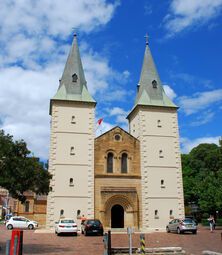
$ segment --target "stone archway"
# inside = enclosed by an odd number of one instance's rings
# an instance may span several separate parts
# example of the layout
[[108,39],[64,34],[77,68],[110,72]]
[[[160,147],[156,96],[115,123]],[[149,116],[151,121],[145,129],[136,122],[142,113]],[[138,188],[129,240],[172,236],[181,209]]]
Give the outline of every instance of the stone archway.
[[114,205],[111,209],[111,228],[124,228],[124,209],[121,205],[118,204]]
[[133,226],[136,227],[138,226],[137,217],[137,212],[135,208],[134,209],[134,204],[131,202],[129,198],[123,195],[113,195],[107,199],[104,205],[104,218],[103,216],[105,228],[106,227],[113,228],[125,228],[129,226]]

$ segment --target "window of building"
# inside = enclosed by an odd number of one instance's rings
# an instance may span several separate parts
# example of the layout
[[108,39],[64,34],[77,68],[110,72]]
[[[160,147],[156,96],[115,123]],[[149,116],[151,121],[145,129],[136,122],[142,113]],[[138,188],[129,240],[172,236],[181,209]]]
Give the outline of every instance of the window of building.
[[127,159],[128,157],[126,153],[123,153],[121,159],[121,173],[127,173]]
[[157,123],[157,127],[162,127],[161,120],[158,120]]
[[171,209],[169,213],[171,217],[173,214],[173,210]]
[[77,219],[80,219],[81,217],[80,213],[81,215],[81,210],[78,209],[77,212]]
[[70,178],[69,182],[69,186],[74,186],[74,183],[73,178]]
[[29,212],[30,208],[30,202],[28,201],[26,201],[24,205],[24,210],[25,212]]
[[161,183],[161,188],[165,188],[164,180],[162,178]]
[[70,155],[75,155],[74,148],[74,147],[73,145],[70,149]]
[[163,151],[161,150],[159,150],[159,158],[164,158],[163,153]]
[[74,114],[71,118],[71,122],[72,124],[76,124],[75,118]]
[[72,76],[72,82],[77,82],[78,77],[76,73],[75,72]]
[[62,208],[60,211],[60,217],[64,215],[64,210]]
[[154,218],[157,219],[159,218],[158,214],[158,210],[155,210],[154,213]]
[[152,81],[153,88],[157,88],[157,81],[155,80]]
[[114,157],[113,153],[109,152],[111,153],[108,153],[107,160],[107,173],[113,173],[113,161]]
[[116,134],[114,137],[116,141],[120,141],[121,137],[119,134]]

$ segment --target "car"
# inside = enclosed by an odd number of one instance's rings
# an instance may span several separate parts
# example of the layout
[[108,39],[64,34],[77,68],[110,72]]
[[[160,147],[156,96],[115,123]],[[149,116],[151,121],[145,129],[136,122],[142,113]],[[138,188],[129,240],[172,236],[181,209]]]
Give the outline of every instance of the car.
[[24,217],[20,216],[14,216],[10,218],[6,223],[6,227],[9,231],[10,230],[14,228],[30,229],[34,229],[38,227],[38,222],[30,220]]
[[183,219],[174,219],[171,221],[169,223],[166,227],[166,231],[169,233],[170,232],[178,232],[176,233],[181,234],[187,232],[193,232],[191,233],[196,234],[197,232],[197,227],[196,222],[189,218],[185,218]]
[[59,235],[58,236],[63,233],[63,234],[68,233],[73,234],[77,236],[78,230],[78,228],[76,222],[72,219],[66,218],[62,218],[64,219],[60,219],[57,223],[56,221],[55,228],[55,234]]
[[81,230],[82,234],[84,234],[86,236],[90,234],[103,235],[104,231],[103,226],[100,220],[96,219],[87,219],[83,222]]

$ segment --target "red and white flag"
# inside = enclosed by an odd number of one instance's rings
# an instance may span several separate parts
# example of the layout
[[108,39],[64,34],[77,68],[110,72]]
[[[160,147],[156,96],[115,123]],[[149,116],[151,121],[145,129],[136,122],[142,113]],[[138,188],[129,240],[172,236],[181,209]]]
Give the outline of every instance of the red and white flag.
[[97,122],[98,125],[102,125],[101,124],[103,120],[103,118],[100,118]]

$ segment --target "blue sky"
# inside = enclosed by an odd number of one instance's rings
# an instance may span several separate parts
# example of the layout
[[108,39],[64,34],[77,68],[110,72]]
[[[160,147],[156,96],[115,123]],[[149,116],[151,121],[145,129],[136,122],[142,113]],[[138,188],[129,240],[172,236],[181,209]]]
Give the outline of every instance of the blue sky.
[[56,92],[69,50],[71,45],[73,30],[77,31],[81,55],[89,90],[97,102],[96,113],[96,119],[104,118],[102,125],[97,129],[97,133],[104,132],[117,125],[127,130],[128,126],[125,118],[133,106],[136,93],[136,87],[139,80],[145,48],[145,34],[148,33],[151,51],[166,93],[180,108],[178,112],[181,149],[183,153],[189,152],[192,148],[200,143],[218,143],[222,128],[222,79],[221,70],[222,48],[222,34],[221,30],[222,18],[222,0],[148,0],[107,1],[103,0],[42,0],[36,1],[0,0],[0,108],[0,128],[11,134],[17,139],[24,139],[35,155],[44,159],[48,159],[50,125],[50,118],[48,114],[49,100]]

